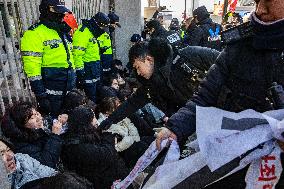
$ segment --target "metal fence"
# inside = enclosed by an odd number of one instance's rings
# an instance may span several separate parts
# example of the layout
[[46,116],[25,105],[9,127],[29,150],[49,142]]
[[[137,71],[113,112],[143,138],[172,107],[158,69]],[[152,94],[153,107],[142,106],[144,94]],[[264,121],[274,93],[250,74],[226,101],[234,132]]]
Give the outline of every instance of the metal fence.
[[20,47],[20,40],[22,36],[24,31],[28,29],[28,27],[37,22],[39,16],[39,12],[38,7],[41,0],[1,0],[0,3],[0,70],[0,105],[1,109],[0,114],[4,114],[6,107],[21,99],[25,101],[31,101],[32,95],[26,76],[23,72],[21,59],[19,47]]
[[[30,26],[38,21],[39,15],[39,5],[42,0],[0,0],[0,72],[0,116],[4,114],[7,107],[8,106],[21,99],[25,101],[31,101],[33,97],[28,81],[23,71],[19,47],[20,47],[20,40],[23,34],[28,28]],[[109,0],[72,0],[72,10],[76,17],[79,23],[81,23],[81,19],[89,18],[96,14],[99,10],[108,14],[109,8]],[[65,0],[67,1],[71,2],[71,0]]]
[[110,12],[109,11],[109,1],[107,0],[72,0],[72,10],[73,12],[76,16],[78,23],[81,24],[81,19],[86,19],[90,18],[100,11],[106,13]]

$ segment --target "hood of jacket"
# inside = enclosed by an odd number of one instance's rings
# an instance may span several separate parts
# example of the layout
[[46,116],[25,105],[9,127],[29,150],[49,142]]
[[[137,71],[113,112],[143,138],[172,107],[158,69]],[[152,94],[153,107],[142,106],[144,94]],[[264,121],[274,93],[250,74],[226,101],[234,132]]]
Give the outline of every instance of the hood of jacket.
[[210,17],[210,14],[205,6],[200,6],[202,7],[199,7],[193,11],[193,16],[195,16],[199,22],[200,22]]

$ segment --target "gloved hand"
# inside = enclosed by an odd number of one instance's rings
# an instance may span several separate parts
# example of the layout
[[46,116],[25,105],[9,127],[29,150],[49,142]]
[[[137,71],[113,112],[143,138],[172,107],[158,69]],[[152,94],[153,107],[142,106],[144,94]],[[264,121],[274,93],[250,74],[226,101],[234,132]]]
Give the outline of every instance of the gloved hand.
[[51,106],[50,102],[47,97],[37,97],[36,100],[37,98],[38,109],[40,113],[47,115],[51,112]]
[[102,130],[106,130],[110,128],[110,127],[113,123],[113,121],[109,119],[105,119],[105,120],[101,122],[98,128]]

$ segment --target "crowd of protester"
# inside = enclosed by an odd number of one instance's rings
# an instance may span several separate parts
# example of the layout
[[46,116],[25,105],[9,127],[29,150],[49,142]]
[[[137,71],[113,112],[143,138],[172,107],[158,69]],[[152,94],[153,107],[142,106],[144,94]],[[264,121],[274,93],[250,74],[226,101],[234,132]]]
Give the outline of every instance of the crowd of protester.
[[[114,14],[106,15],[99,13],[89,20],[83,20],[83,25],[76,31],[72,31],[75,47],[71,51],[74,55],[75,64],[68,63],[72,61],[71,55],[67,53],[68,68],[54,70],[51,66],[44,67],[43,72],[51,77],[39,77],[30,70],[26,69],[34,93],[36,97],[36,102],[15,102],[8,110],[1,121],[0,151],[5,169],[0,171],[7,173],[7,179],[13,189],[37,189],[42,188],[67,189],[100,189],[111,188],[114,181],[124,179],[134,167],[137,161],[158,135],[158,146],[162,139],[169,138],[178,139],[179,145],[184,146],[188,133],[193,134],[194,128],[186,129],[179,126],[195,121],[195,105],[190,100],[186,110],[183,108],[188,100],[195,99],[194,103],[205,106],[213,105],[217,100],[207,103],[207,93],[214,91],[218,81],[227,69],[215,78],[211,75],[216,67],[215,61],[219,59],[222,48],[220,35],[223,29],[227,29],[239,25],[242,21],[237,14],[231,14],[234,18],[230,25],[225,27],[213,22],[207,9],[203,6],[193,11],[193,16],[184,20],[180,27],[175,19],[169,31],[163,28],[159,20],[153,19],[145,24],[145,29],[141,35],[135,34],[128,37],[132,47],[129,52],[129,63],[124,63],[117,59],[112,59],[109,46],[98,46],[97,41],[106,39],[108,43],[115,26],[106,32],[106,26],[113,25],[119,26],[119,17]],[[23,51],[24,63],[38,61],[39,52],[32,52]],[[149,166],[155,169],[164,156],[162,152],[156,161]],[[48,94],[41,91],[43,86],[52,88]],[[207,73],[210,67],[211,81],[208,85]],[[29,32],[42,27],[42,25],[32,26]],[[68,48],[69,42],[61,48],[69,52]],[[76,72],[69,73],[69,68],[76,68]],[[47,16],[54,16],[54,12],[48,12]],[[92,54],[94,49],[98,49],[98,54]],[[67,72],[67,79],[60,76]],[[63,90],[61,84],[67,81]],[[87,36],[92,38],[82,40]],[[205,77],[205,82],[199,85]],[[93,49],[88,52],[90,45]],[[92,23],[96,27],[89,27]],[[50,48],[57,48],[56,44]],[[157,130],[163,130],[156,134]],[[190,118],[186,119],[187,113]]]

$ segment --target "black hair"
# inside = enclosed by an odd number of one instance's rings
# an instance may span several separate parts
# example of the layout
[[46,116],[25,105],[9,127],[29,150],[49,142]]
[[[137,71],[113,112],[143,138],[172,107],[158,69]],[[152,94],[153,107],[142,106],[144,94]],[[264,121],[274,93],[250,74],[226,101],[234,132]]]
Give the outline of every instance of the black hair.
[[63,112],[68,114],[69,113],[75,108],[81,105],[83,105],[87,103],[87,99],[85,95],[81,92],[78,90],[74,90],[76,89],[72,90],[65,96],[63,106]]
[[65,132],[67,138],[71,136],[80,136],[82,140],[86,141],[87,142],[91,142],[100,141],[100,138],[96,128],[91,124],[95,116],[94,111],[90,108],[86,106],[82,106],[77,107],[72,111],[71,112],[68,117],[68,129],[66,133]]
[[118,65],[121,66],[123,65],[121,60],[117,59],[113,59],[115,60],[112,60],[112,66]]
[[150,55],[149,48],[149,43],[145,41],[146,42],[137,43],[132,46],[129,51],[129,61],[132,65],[133,64],[135,59],[146,59],[144,58],[148,55]]
[[149,55],[153,57],[155,62],[155,67],[159,67],[164,65],[167,61],[169,57],[172,57],[173,52],[171,47],[166,39],[158,38],[153,38],[148,42],[143,42],[134,44],[130,49],[129,54],[129,62],[133,64],[135,59],[145,59],[146,56]]
[[131,89],[121,89],[119,94],[119,98],[121,102],[125,101],[127,99],[131,96],[132,92]]
[[28,102],[20,102],[22,101],[14,103],[8,110],[4,116],[2,120],[1,126],[4,136],[10,138],[12,142],[17,141],[31,142],[39,138],[40,136],[39,132],[38,132],[34,129],[26,128],[25,125],[30,118],[33,114],[32,110],[35,109],[35,108],[32,103]]
[[62,173],[58,173],[57,175],[49,177],[43,178],[29,182],[20,188],[25,189],[71,189],[92,189],[94,188],[92,183],[91,183],[86,179],[82,177],[81,177],[75,173],[71,172],[66,172]]
[[150,29],[154,28],[156,30],[161,27],[161,24],[158,20],[154,19],[155,20],[150,20],[146,25],[147,28]]
[[15,147],[14,146],[8,139],[3,136],[0,136],[0,141],[2,142],[14,152]]
[[111,74],[105,81],[106,86],[112,87],[111,86],[113,82],[113,80],[117,79],[116,80],[118,79],[117,75]]
[[96,115],[100,114],[98,113],[102,113],[104,114],[108,112],[112,112],[116,110],[117,106],[116,108],[116,102],[120,100],[119,99],[118,97],[105,97],[100,103],[97,108],[96,111]]

